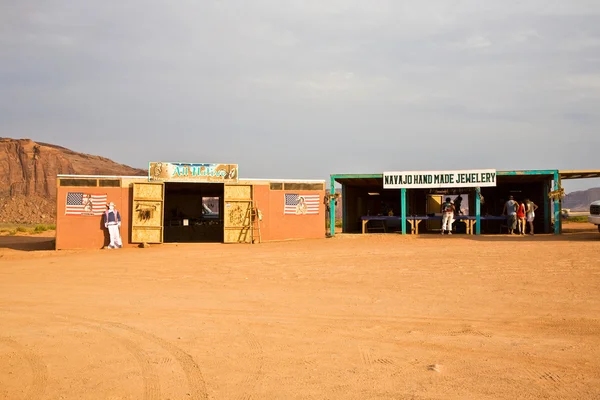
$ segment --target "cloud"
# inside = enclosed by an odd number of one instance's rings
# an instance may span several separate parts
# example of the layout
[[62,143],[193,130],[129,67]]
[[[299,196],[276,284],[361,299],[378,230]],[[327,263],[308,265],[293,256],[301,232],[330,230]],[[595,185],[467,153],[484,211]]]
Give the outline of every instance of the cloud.
[[[110,157],[142,167],[150,159],[234,161],[254,176],[269,176],[276,165],[280,176],[315,178],[360,167],[371,172],[402,162],[401,167],[430,168],[477,166],[477,161],[501,168],[549,167],[594,168],[595,157],[565,154],[558,138],[568,135],[584,143],[593,139],[599,117],[600,5],[597,1],[548,2],[539,0],[494,2],[433,0],[424,4],[383,0],[372,4],[353,0],[298,1],[184,0],[179,2],[130,0],[113,4],[59,0],[44,2],[25,1],[0,3],[0,84],[2,88],[0,130],[3,136],[27,136]],[[462,148],[477,142],[481,154],[465,157]],[[512,144],[524,137],[531,146],[516,147]],[[439,146],[450,135],[461,139]],[[548,153],[562,155],[549,161]],[[249,155],[264,152],[260,158]]]
[[457,43],[457,47],[463,49],[477,49],[484,48],[488,47],[492,45],[491,41],[485,37],[481,35],[477,35],[467,38],[464,42]]

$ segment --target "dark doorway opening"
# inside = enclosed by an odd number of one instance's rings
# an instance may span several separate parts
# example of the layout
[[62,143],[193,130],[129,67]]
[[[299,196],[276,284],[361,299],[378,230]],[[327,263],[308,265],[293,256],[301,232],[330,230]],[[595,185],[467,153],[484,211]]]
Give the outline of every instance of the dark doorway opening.
[[182,183],[166,182],[165,186],[164,217],[164,242],[223,242],[224,237],[223,218],[223,207],[224,183]]

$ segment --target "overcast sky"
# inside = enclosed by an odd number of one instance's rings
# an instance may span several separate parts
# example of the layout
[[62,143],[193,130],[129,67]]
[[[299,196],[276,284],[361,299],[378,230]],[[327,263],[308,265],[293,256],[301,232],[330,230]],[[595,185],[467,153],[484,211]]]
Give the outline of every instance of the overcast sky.
[[[332,173],[378,173],[388,170],[418,170],[483,168],[510,169],[600,169],[600,0],[456,1],[258,0],[123,0],[116,2],[65,0],[0,0],[0,136],[31,139],[62,145],[74,150],[105,156],[125,164],[146,168],[148,161],[215,162],[239,163],[241,177],[327,179]],[[580,181],[564,185],[568,191],[600,183]]]

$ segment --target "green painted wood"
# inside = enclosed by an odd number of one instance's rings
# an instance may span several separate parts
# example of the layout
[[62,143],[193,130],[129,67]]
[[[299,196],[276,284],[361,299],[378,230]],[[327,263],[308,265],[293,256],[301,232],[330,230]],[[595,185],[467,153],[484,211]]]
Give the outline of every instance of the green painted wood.
[[402,188],[401,191],[401,207],[402,227],[402,234],[406,236],[406,228],[407,220],[406,215],[407,217],[406,191],[408,191],[404,188]]
[[[554,234],[558,236],[561,232],[561,199],[559,198],[558,200],[554,200]],[[555,171],[554,176],[554,190],[558,190],[560,186],[560,177],[558,171]]]
[[529,175],[548,175],[555,176],[553,175],[559,171],[556,170],[515,170],[511,171],[497,171],[497,176],[508,176]]
[[[330,200],[330,235],[333,237],[335,234],[335,199],[332,197]],[[330,192],[333,196],[335,193],[335,181],[333,177],[331,177],[330,180]]]
[[362,179],[375,178],[379,178],[383,179],[383,174],[333,174],[335,175],[330,175],[331,178],[335,180],[340,179]]

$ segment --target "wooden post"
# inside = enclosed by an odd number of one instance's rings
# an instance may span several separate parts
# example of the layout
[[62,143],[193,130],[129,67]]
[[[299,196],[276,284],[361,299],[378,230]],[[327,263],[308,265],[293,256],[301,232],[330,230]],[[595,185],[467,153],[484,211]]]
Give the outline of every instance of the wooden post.
[[[554,201],[554,234],[559,235],[562,229],[561,212],[562,202],[560,197],[556,197]],[[558,171],[554,171],[554,189],[555,191],[559,190],[560,186],[560,177]]]
[[335,184],[335,180],[332,176],[330,182],[331,185],[330,192],[332,196],[330,200],[330,235],[333,237],[335,234],[335,195]]
[[402,234],[406,236],[406,226],[407,220],[406,216],[407,210],[406,197],[407,199],[406,192],[406,188],[402,188],[401,191],[401,207],[402,227]]

